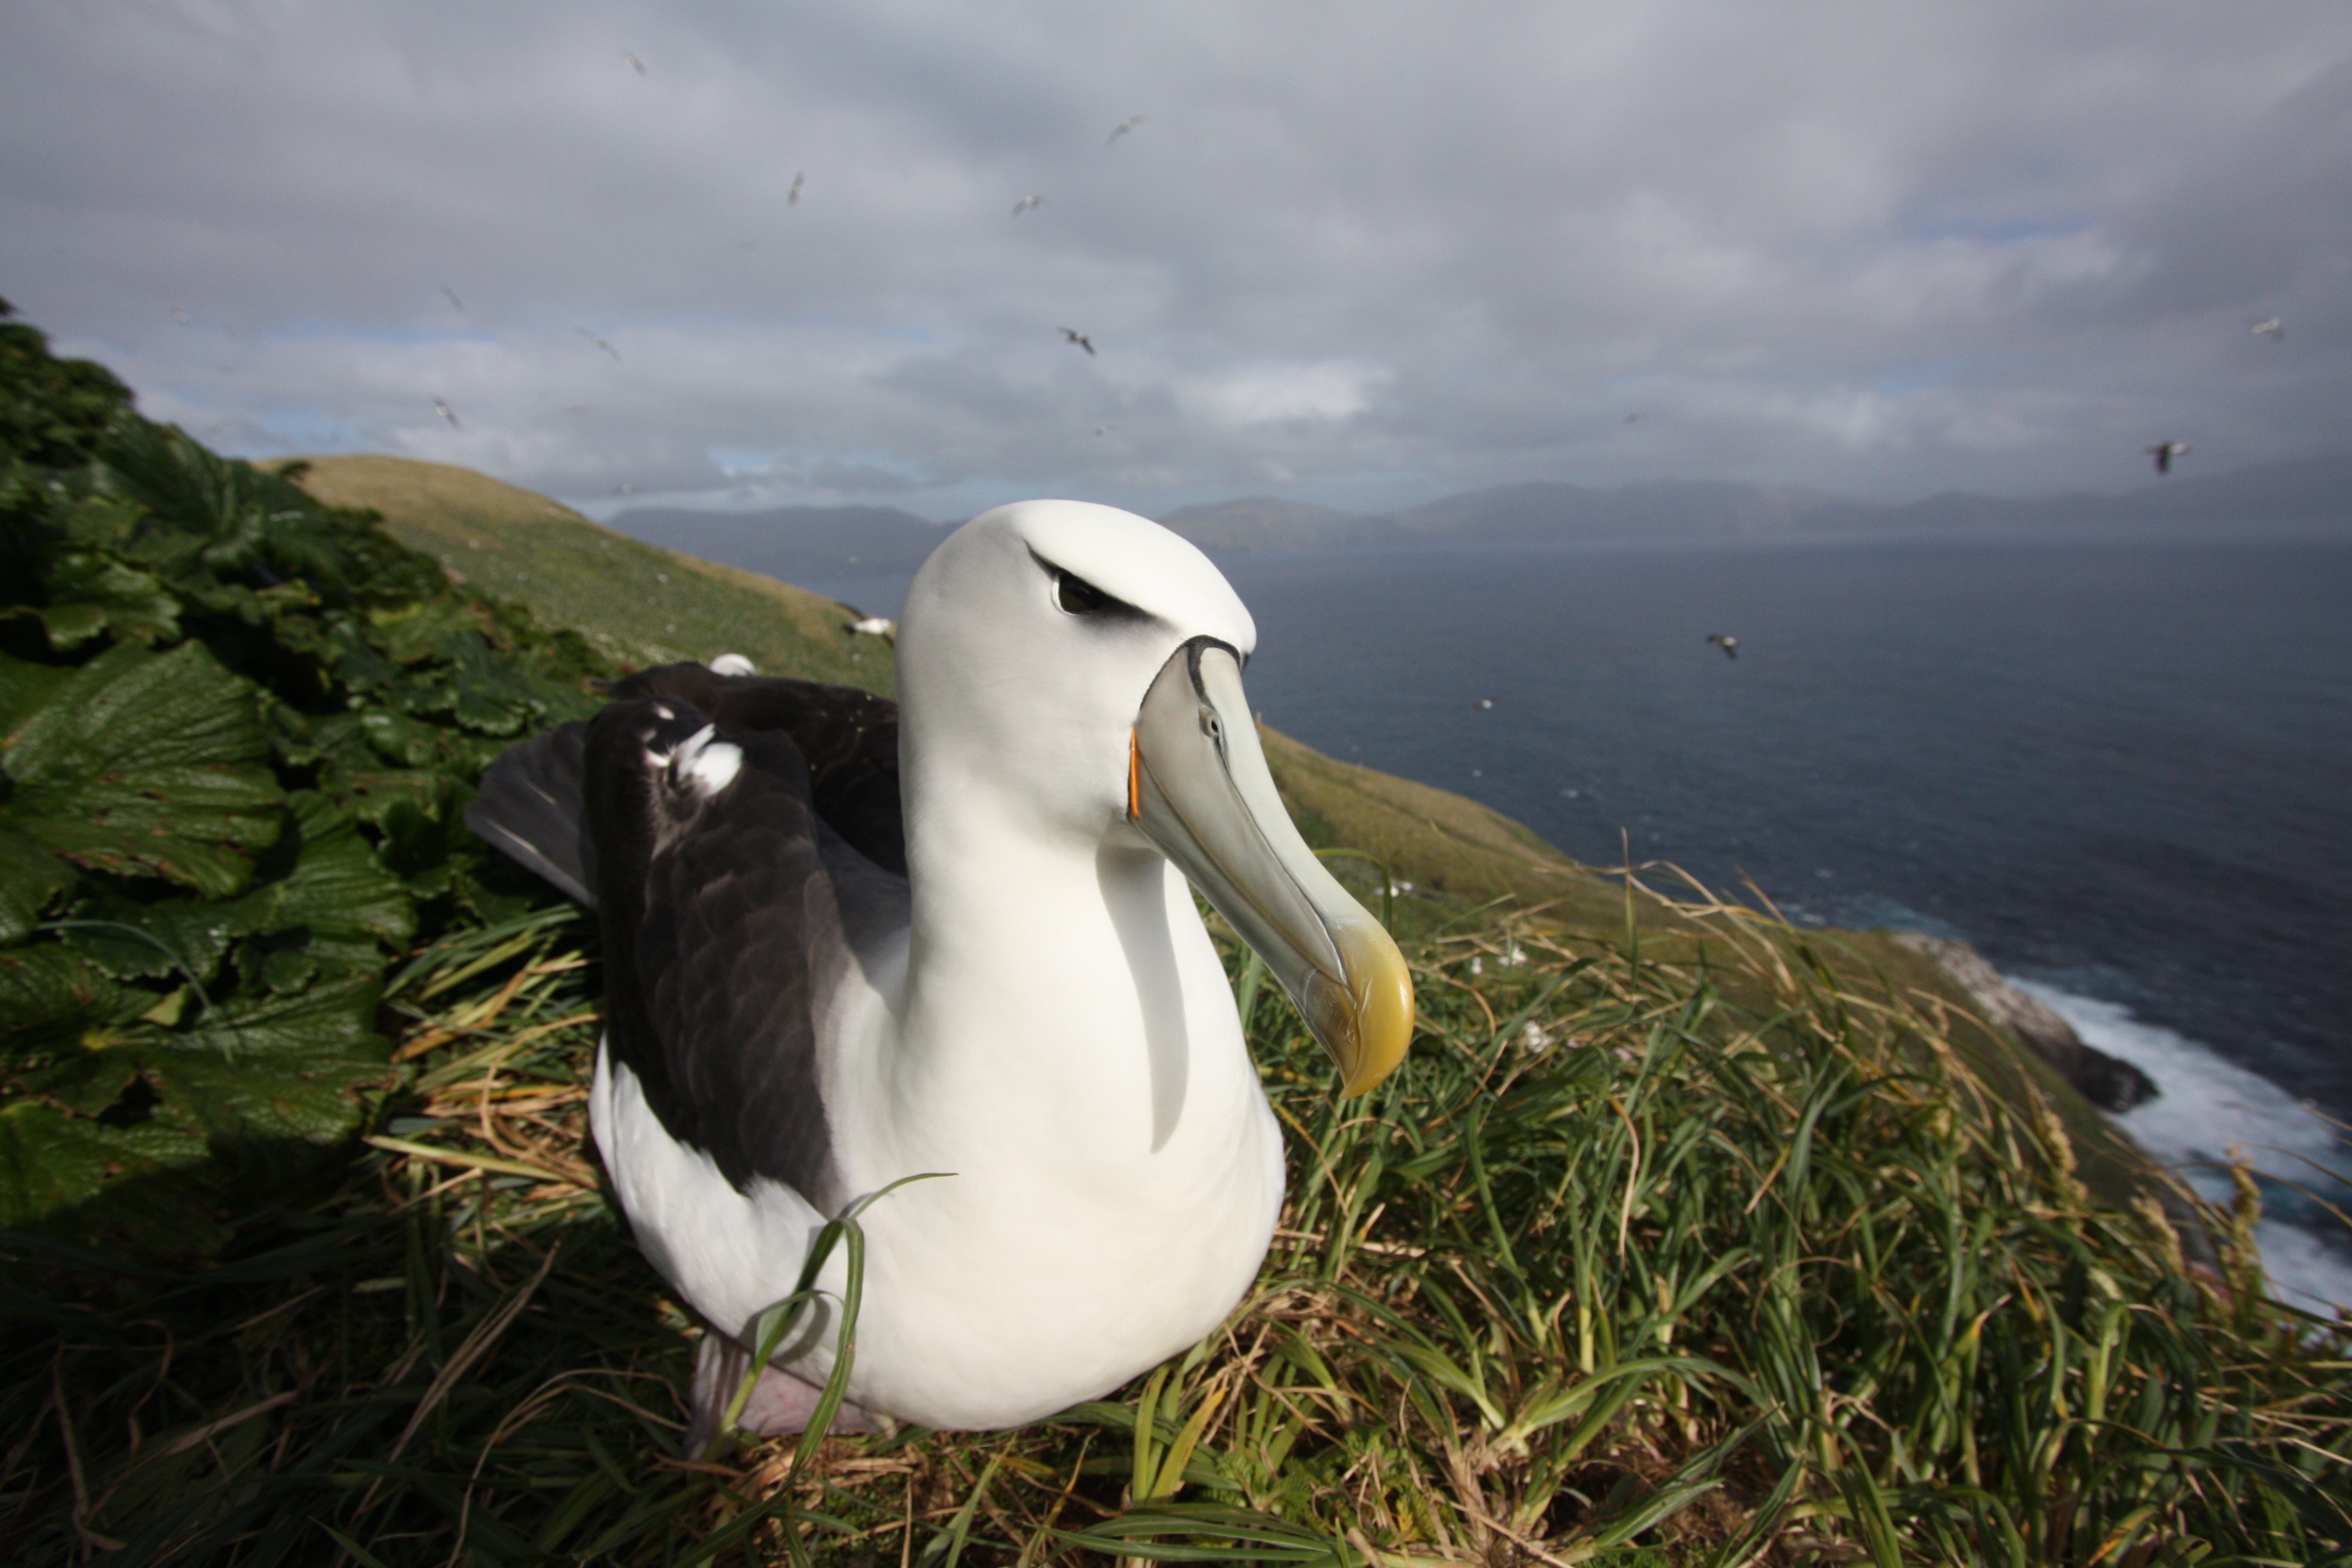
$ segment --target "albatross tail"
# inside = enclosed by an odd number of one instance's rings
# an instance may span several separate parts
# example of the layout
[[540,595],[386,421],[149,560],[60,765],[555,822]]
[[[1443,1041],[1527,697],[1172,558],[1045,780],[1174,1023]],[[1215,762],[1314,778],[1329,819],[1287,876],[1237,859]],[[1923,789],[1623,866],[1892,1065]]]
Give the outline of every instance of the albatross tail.
[[532,740],[509,748],[484,774],[477,799],[465,808],[465,821],[475,833],[589,909],[595,908],[596,861],[593,845],[585,832],[583,782],[586,725],[574,721]]

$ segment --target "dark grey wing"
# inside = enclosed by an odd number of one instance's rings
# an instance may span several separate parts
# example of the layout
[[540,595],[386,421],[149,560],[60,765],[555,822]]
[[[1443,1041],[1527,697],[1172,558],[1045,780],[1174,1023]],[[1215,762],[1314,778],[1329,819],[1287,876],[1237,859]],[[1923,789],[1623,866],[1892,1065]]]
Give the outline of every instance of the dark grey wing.
[[856,689],[776,678],[721,676],[698,664],[680,663],[644,671],[614,685],[615,698],[680,698],[710,717],[727,732],[775,731],[789,735],[806,764],[817,815],[849,845],[885,870],[904,877],[906,868],[898,769],[897,706],[887,700]]
[[606,1045],[613,1061],[629,1068],[665,1129],[679,1142],[706,1152],[738,1191],[761,1176],[787,1184],[827,1213],[840,1202],[818,1069],[835,990],[867,956],[905,932],[908,909],[898,786],[896,705],[861,691],[797,681],[723,676],[684,663],[643,672],[614,687],[614,700],[597,717],[510,748],[487,773],[467,821],[488,840],[599,911],[604,930]]
[[[848,847],[887,872],[904,878],[906,867],[898,762],[898,716],[895,703],[856,689],[781,679],[720,676],[701,664],[681,663],[639,672],[611,688],[615,698],[679,698],[728,731],[771,731],[788,735],[806,763],[815,813]],[[581,784],[586,723],[576,722],[509,748],[488,771],[464,817],[477,834],[589,908],[597,906],[595,849],[584,822]]]
[[630,1069],[663,1127],[679,1142],[706,1152],[738,1191],[762,1176],[789,1184],[825,1213],[842,1200],[818,1073],[837,989],[860,963],[858,946],[905,929],[905,883],[850,850],[815,815],[807,767],[791,739],[776,731],[719,730],[697,709],[677,697],[615,700],[588,726],[583,771],[587,823],[597,849],[599,909],[604,930],[606,1044],[613,1061]]
[[581,810],[582,772],[586,723],[576,721],[508,749],[485,773],[477,798],[465,809],[465,821],[478,836],[588,908],[595,908],[596,863],[593,841],[587,837]]

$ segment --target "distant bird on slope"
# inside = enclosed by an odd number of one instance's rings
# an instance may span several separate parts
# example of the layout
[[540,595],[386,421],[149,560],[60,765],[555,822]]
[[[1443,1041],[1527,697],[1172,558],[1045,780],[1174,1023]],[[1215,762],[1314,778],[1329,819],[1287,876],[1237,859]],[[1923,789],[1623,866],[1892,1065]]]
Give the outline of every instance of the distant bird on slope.
[[641,77],[646,75],[646,68],[633,52],[624,50],[622,58]]
[[2285,335],[2284,325],[2280,318],[2271,317],[2255,322],[2251,329],[2251,334],[2267,338],[2274,342],[2283,342]]
[[1090,355],[1094,355],[1097,352],[1087,334],[1066,327],[1060,327],[1056,329],[1061,331],[1068,342],[1083,348]]
[[803,192],[805,182],[804,173],[796,172],[794,179],[788,192],[787,200],[788,206],[795,205]]
[[1040,195],[1030,195],[1021,199],[1012,211],[1012,216],[1016,219],[1025,212],[1043,205],[1045,199]]
[[453,308],[462,312],[465,308],[462,301],[450,287],[445,284],[440,287],[441,290],[452,304]]
[[1728,658],[1736,660],[1738,657],[1738,640],[1737,637],[1729,634],[1717,633],[1707,635],[1705,640],[1708,644],[1718,647]]
[[575,328],[575,331],[586,338],[595,346],[612,357],[616,363],[622,359],[616,349],[606,341],[590,332],[585,328]]
[[2188,443],[2178,441],[2163,441],[2145,449],[2154,459],[2156,470],[2159,475],[2168,475],[2174,458],[2186,455],[2192,449]]
[[442,398],[437,397],[434,398],[434,408],[449,425],[452,428],[461,428],[458,418],[449,405]]
[[756,674],[756,668],[752,661],[745,656],[734,653],[724,653],[711,659],[708,667],[714,674],[724,676],[751,676]]
[[1141,114],[1136,114],[1124,121],[1112,130],[1106,141],[1107,150],[1115,144],[1122,137],[1131,132],[1135,127],[1143,122],[1145,116]]
[[845,629],[853,634],[877,636],[889,641],[895,641],[896,626],[892,620],[877,616],[863,616],[848,624]]

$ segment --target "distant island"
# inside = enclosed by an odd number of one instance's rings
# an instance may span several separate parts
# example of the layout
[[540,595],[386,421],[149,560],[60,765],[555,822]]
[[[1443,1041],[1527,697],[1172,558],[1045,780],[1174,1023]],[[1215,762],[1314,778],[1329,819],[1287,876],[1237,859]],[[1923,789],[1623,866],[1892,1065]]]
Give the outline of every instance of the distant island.
[[[2249,466],[2204,479],[2175,476],[2117,496],[2081,493],[2021,500],[1956,491],[1906,503],[1875,502],[1800,487],[1664,479],[1601,489],[1563,482],[1530,482],[1468,492],[1390,513],[1366,514],[1280,499],[1247,498],[1178,509],[1158,520],[1212,553],[1431,544],[1582,542],[1642,539],[1754,542],[1819,537],[2136,532],[2168,538],[2352,536],[2352,454]],[[788,507],[744,513],[638,507],[614,515],[609,526],[654,545],[789,581],[911,573],[943,535],[943,525],[891,506]]]

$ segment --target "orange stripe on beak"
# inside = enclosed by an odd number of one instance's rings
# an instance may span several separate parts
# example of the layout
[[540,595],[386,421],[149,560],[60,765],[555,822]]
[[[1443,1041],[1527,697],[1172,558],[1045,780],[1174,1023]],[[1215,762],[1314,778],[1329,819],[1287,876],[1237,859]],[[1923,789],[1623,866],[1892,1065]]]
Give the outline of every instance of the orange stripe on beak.
[[1139,791],[1139,747],[1135,729],[1130,729],[1130,750],[1128,785],[1128,815],[1130,821],[1139,820],[1140,810]]

